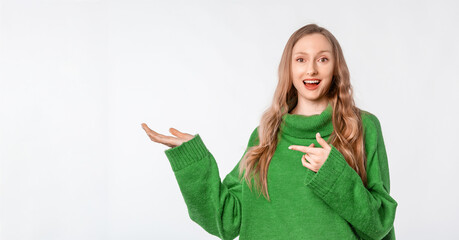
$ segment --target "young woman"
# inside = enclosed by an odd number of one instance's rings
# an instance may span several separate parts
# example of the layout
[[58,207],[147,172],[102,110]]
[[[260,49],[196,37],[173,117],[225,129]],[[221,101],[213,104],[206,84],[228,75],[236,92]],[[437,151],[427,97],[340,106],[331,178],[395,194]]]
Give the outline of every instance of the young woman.
[[170,128],[171,136],[158,134],[143,123],[142,127],[153,141],[169,146],[165,153],[170,162],[187,206],[190,218],[210,233],[223,239],[233,239],[239,235],[241,240],[254,239],[395,239],[394,224],[397,203],[390,195],[390,186],[388,162],[380,122],[376,116],[355,106],[349,72],[339,43],[329,31],[315,24],[309,24],[294,32],[285,46],[279,67],[279,80],[271,106],[262,116],[260,124],[253,130],[242,158],[221,183],[216,161],[198,134],[192,135]]

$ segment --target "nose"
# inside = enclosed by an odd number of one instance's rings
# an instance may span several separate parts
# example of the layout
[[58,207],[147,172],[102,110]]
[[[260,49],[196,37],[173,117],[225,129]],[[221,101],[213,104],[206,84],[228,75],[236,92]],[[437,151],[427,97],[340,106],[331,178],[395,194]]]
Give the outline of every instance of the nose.
[[306,71],[307,75],[311,76],[317,74],[317,70],[315,64],[315,62],[314,61],[310,61],[310,64],[308,64],[307,69]]

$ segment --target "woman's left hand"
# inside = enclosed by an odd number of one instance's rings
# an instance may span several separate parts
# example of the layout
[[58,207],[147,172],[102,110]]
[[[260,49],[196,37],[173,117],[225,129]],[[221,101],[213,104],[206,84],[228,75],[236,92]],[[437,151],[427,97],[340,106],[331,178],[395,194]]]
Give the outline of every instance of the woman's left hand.
[[331,146],[322,138],[321,139],[320,133],[317,133],[316,136],[317,142],[322,146],[320,147],[315,148],[313,142],[310,146],[306,146],[294,145],[289,146],[289,149],[300,151],[305,153],[302,158],[302,162],[303,166],[315,172],[317,172],[321,167],[327,159],[331,150]]

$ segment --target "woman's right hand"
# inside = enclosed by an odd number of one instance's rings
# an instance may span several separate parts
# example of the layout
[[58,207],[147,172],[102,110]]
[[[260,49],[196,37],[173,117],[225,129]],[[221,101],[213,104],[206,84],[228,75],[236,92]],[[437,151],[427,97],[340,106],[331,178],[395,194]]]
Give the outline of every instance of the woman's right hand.
[[181,145],[182,143],[192,139],[194,136],[190,134],[186,133],[183,133],[174,128],[169,128],[169,132],[175,136],[176,137],[170,136],[166,136],[158,133],[152,130],[144,123],[140,124],[152,141],[160,143],[168,146],[172,148]]

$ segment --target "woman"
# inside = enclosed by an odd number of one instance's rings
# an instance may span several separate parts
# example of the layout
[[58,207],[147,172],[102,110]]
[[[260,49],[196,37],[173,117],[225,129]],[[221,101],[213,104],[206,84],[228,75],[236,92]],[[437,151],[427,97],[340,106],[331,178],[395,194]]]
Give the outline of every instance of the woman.
[[143,123],[142,127],[153,141],[170,146],[165,152],[170,162],[189,211],[190,218],[210,233],[223,239],[233,239],[239,235],[241,240],[248,239],[395,239],[393,224],[398,203],[390,195],[390,184],[387,157],[379,120],[376,116],[355,106],[349,72],[339,43],[329,31],[315,24],[309,24],[294,32],[285,46],[279,67],[279,80],[271,106],[262,116],[260,124],[253,130],[243,157],[231,172],[221,182],[216,162],[198,134],[192,135],[171,128],[170,132],[176,137],[158,134]]

